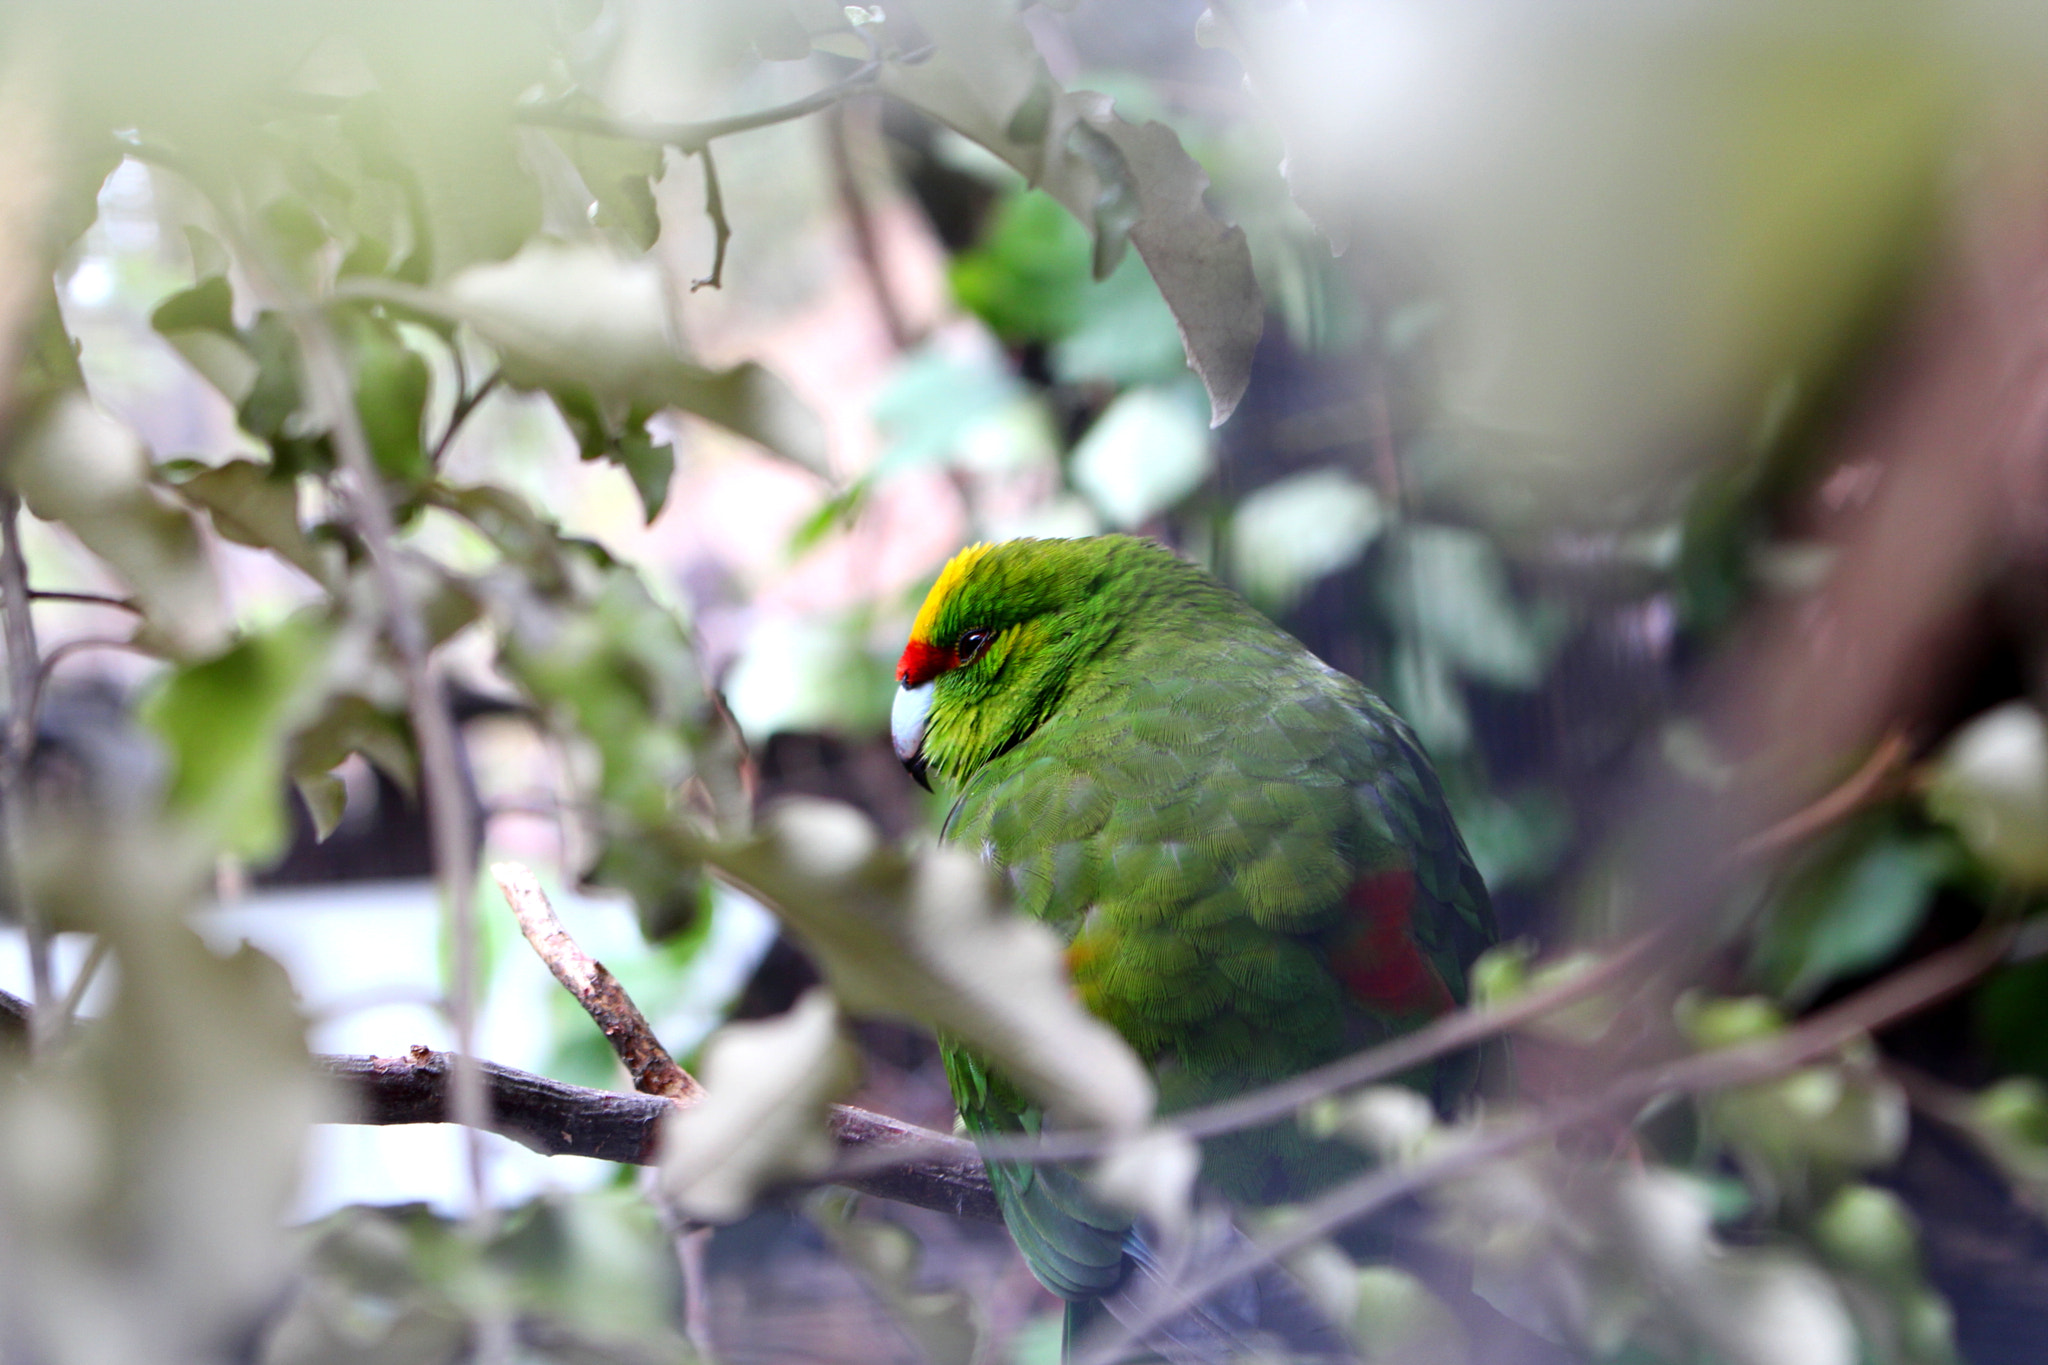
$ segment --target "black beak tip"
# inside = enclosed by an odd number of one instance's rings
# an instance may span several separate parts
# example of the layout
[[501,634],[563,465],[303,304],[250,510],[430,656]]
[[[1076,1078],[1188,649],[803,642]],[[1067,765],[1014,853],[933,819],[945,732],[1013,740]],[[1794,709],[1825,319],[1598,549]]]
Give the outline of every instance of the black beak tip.
[[927,764],[922,754],[918,753],[902,760],[905,768],[917,783],[929,793],[932,789],[927,774]]

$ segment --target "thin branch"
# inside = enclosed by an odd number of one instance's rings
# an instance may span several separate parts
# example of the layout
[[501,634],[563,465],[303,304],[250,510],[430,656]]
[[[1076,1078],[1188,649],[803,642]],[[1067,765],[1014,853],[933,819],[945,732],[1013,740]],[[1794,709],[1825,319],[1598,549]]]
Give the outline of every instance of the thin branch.
[[732,232],[723,201],[722,190],[713,155],[708,144],[694,151],[702,163],[705,197],[705,211],[714,232],[714,253],[712,266],[709,275],[692,281],[691,293],[706,287],[722,289],[722,275]]
[[[447,451],[467,419],[483,401],[498,387],[502,380],[502,370],[494,370],[475,390],[459,394],[450,414],[448,422],[430,455],[429,466],[438,470]],[[450,347],[451,354],[455,354],[459,376],[461,363],[458,350]]]
[[25,1045],[30,1036],[33,1019],[33,1009],[29,1002],[0,989],[0,1045],[18,1039]]
[[101,935],[95,938],[85,960],[68,988],[59,1008],[58,1029],[67,1031],[74,1023],[86,993],[110,951],[111,943],[107,936]]
[[1779,853],[1802,842],[1857,811],[1889,789],[1890,780],[1909,752],[1909,743],[1903,732],[1896,730],[1888,732],[1858,769],[1834,789],[1793,814],[1738,842],[1733,855],[1739,861],[1751,861]]
[[[533,873],[516,863],[499,863],[491,869],[531,945],[595,1021],[635,1079],[636,1088],[675,1109],[702,1099],[703,1088],[674,1062],[621,986],[564,929]],[[867,1153],[867,1163],[827,1180],[888,1199],[1000,1221],[981,1159],[972,1144],[853,1106],[832,1106],[827,1123],[839,1145]]]
[[455,1113],[466,1129],[473,1219],[480,1234],[490,1217],[479,1129],[484,1125],[484,1081],[472,1062],[478,974],[474,892],[474,833],[452,719],[438,673],[433,669],[426,627],[401,578],[394,521],[354,399],[348,370],[326,316],[315,306],[302,303],[291,310],[310,381],[333,422],[332,437],[342,466],[352,480],[355,517],[384,605],[388,630],[403,664],[411,723],[420,750],[422,783],[437,882],[449,908],[454,977],[448,1007],[457,1043]]
[[650,1025],[615,977],[578,945],[561,924],[536,876],[522,864],[501,861],[489,869],[511,908],[525,938],[563,986],[572,993],[601,1030],[631,1074],[637,1091],[667,1098],[682,1106],[696,1104],[705,1095],[702,1086],[676,1063],[654,1035]]
[[[485,1127],[544,1155],[576,1155],[625,1164],[656,1164],[663,1121],[676,1106],[660,1096],[590,1089],[483,1061],[473,1063],[486,1088]],[[971,1143],[851,1106],[834,1106],[827,1121],[835,1139],[844,1148],[895,1148],[897,1168],[833,1182],[863,1193],[983,1222],[1002,1221],[980,1159]],[[378,1125],[455,1122],[450,1095],[456,1062],[452,1055],[417,1046],[405,1057],[321,1056],[318,1065],[343,1084],[346,1100],[332,1114],[332,1121]]]
[[881,70],[880,61],[869,61],[840,81],[791,102],[750,113],[707,121],[683,123],[641,123],[576,112],[546,105],[528,106],[518,111],[518,120],[529,125],[600,136],[674,146],[687,154],[696,154],[715,140],[808,116],[874,84]]
[[32,601],[65,603],[100,606],[120,609],[138,615],[143,614],[143,610],[133,599],[95,593],[61,590],[31,589],[28,595]]
[[21,502],[12,488],[0,490],[0,628],[4,628],[10,710],[0,754],[0,854],[4,861],[8,896],[22,921],[31,978],[33,1010],[29,1020],[30,1054],[40,1057],[57,1038],[57,1016],[50,928],[25,893],[16,874],[20,851],[16,844],[29,767],[36,741],[42,667],[33,617],[27,569],[20,539]]
[[859,180],[853,150],[848,104],[840,103],[824,121],[836,195],[851,232],[856,258],[892,347],[901,353],[916,341],[890,283],[873,217]]
[[1131,1343],[1223,1288],[1393,1203],[1540,1141],[1614,1114],[1635,1111],[1651,1099],[1674,1094],[1692,1094],[1763,1082],[1829,1056],[1853,1041],[1961,991],[2002,960],[2014,939],[2013,925],[1999,922],[1771,1038],[1694,1055],[1631,1073],[1592,1095],[1568,1101],[1403,1167],[1382,1169],[1338,1187],[1297,1211],[1282,1232],[1257,1241],[1253,1248],[1164,1295],[1125,1322],[1112,1324],[1078,1356],[1080,1365],[1111,1365]]

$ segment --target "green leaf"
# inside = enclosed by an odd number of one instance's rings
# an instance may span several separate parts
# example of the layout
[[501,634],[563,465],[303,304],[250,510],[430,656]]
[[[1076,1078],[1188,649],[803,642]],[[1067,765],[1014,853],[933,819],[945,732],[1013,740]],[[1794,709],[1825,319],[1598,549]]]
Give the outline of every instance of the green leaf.
[[[314,780],[329,773],[352,754],[360,754],[409,792],[417,789],[417,756],[404,706],[403,681],[393,664],[381,661],[367,670],[360,663],[336,670],[339,688],[325,698],[319,710],[301,725],[293,737],[289,761],[290,771],[301,781]],[[382,704],[364,693],[374,691],[383,695]]]
[[1945,838],[1903,836],[1892,819],[1867,822],[1859,832],[1801,870],[1771,911],[1752,963],[1768,989],[1795,1002],[1806,1000],[1834,981],[1878,967],[1894,955],[1920,925],[1938,887],[1960,869],[1955,847]]
[[1097,278],[1116,267],[1126,240],[1135,245],[1176,319],[1187,361],[1209,392],[1212,426],[1228,419],[1249,383],[1251,359],[1263,326],[1264,307],[1244,234],[1217,221],[1203,201],[1209,178],[1162,124],[1133,125],[1116,116],[1104,95],[1059,91],[1016,13],[1002,6],[930,0],[906,0],[907,7],[934,44],[915,61],[889,60],[880,73],[880,87],[984,147],[1058,200],[1090,231]]
[[630,416],[627,425],[615,444],[613,457],[628,475],[642,504],[645,520],[651,524],[664,506],[670,488],[675,462],[673,446],[666,442],[657,442],[648,434],[644,418],[635,423]]
[[150,324],[159,333],[168,336],[179,331],[202,330],[234,335],[236,330],[233,318],[233,298],[231,286],[223,275],[215,274],[201,280],[191,288],[170,296],[153,311]]
[[169,749],[173,771],[165,803],[169,814],[208,835],[221,848],[258,863],[281,853],[288,828],[284,809],[286,757],[290,736],[317,698],[325,672],[332,632],[315,613],[299,612],[274,630],[247,636],[219,657],[173,671],[143,704],[142,716]]
[[159,472],[186,501],[207,511],[217,532],[235,543],[272,551],[322,584],[332,582],[340,567],[336,558],[309,540],[299,520],[297,480],[279,475],[272,466],[252,460],[234,460],[216,467],[203,467],[190,473],[159,466]]
[[423,441],[422,426],[431,376],[424,358],[405,343],[392,323],[352,311],[345,313],[338,329],[352,373],[356,408],[379,471],[406,488],[421,483],[432,475]]
[[1999,968],[1971,997],[1978,1033],[2000,1070],[2025,1072],[2034,1077],[2048,1078],[2048,958]]
[[1125,260],[1100,281],[1092,273],[1089,235],[1054,198],[1035,188],[1010,195],[1001,202],[977,246],[955,257],[948,274],[956,300],[980,317],[1007,343],[1051,342],[1054,373],[1065,382],[1166,383],[1185,374],[1186,361],[1174,315],[1141,261]]
[[982,319],[1004,342],[1055,341],[1077,329],[1084,315],[1086,295],[1096,286],[1089,263],[1089,237],[1057,200],[1035,188],[1006,197],[994,213],[979,245],[953,258],[948,278],[956,301]]

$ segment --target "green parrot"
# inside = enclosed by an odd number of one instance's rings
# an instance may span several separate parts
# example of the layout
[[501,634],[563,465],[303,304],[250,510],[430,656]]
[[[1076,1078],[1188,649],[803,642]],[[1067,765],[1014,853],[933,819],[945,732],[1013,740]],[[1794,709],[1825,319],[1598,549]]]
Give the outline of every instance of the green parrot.
[[[1145,539],[1107,536],[970,546],[947,563],[920,609],[900,661],[891,730],[896,753],[921,783],[934,776],[958,793],[942,837],[979,849],[1006,873],[1019,907],[1061,935],[1078,998],[1122,1034],[1157,1079],[1162,1113],[1232,1097],[1385,1040],[1463,1002],[1469,965],[1496,937],[1489,900],[1418,741],[1384,701],[1327,665],[1200,568]],[[1038,1280],[1073,1305],[1115,1292],[1142,1248],[1129,1216],[1094,1199],[1076,1170],[992,1162],[990,1174],[1009,1229]],[[1203,1184],[1240,1204],[1290,1202],[1363,1167],[1358,1151],[1282,1122],[1204,1142]],[[948,1048],[947,1071],[964,1124],[978,1137],[1036,1131],[1040,1116],[1028,1097],[968,1050]],[[1473,1081],[1470,1061],[1416,1079],[1448,1107]]]

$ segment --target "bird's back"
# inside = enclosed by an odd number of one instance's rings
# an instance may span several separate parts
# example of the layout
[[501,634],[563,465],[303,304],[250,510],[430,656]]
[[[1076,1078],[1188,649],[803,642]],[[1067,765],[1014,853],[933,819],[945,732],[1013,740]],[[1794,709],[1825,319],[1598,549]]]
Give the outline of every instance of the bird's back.
[[[1054,926],[1069,942],[1069,965],[1084,1002],[1120,1030],[1156,1073],[1166,1111],[1243,1092],[1382,1040],[1464,1000],[1466,966],[1494,935],[1486,894],[1414,737],[1388,707],[1191,567],[1187,579],[1143,606],[1034,732],[969,778],[950,826],[950,837],[982,848],[1009,874],[1020,908]],[[1356,1158],[1305,1140],[1288,1124],[1209,1144],[1204,1178],[1230,1197],[1262,1203],[1297,1197]],[[983,1116],[997,1127],[1014,1127],[1001,1113]]]

